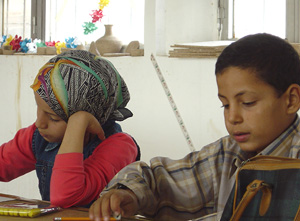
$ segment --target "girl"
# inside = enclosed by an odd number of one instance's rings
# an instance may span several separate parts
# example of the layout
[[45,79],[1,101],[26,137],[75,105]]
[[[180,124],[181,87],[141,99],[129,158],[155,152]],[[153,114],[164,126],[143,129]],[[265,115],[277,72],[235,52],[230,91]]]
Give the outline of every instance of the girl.
[[32,86],[37,106],[37,118],[35,124],[18,131],[14,139],[0,146],[0,181],[9,181],[35,169],[39,180],[39,190],[43,200],[50,200],[52,204],[66,208],[72,206],[88,206],[96,199],[100,192],[117,172],[126,165],[139,159],[140,155],[138,147],[132,137],[122,132],[121,127],[114,120],[120,121],[132,116],[131,112],[125,108],[129,100],[129,93],[125,82],[111,63],[86,51],[73,50],[61,54],[49,60],[40,70]]

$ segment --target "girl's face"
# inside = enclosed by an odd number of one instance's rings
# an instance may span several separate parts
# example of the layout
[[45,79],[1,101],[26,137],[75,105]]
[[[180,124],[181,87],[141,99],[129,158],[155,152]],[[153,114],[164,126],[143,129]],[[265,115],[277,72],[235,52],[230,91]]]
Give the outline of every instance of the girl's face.
[[35,124],[43,138],[49,142],[61,142],[64,136],[66,130],[67,124],[67,123],[58,116],[55,113],[43,99],[36,93],[34,93],[37,106],[37,118]]
[[230,67],[221,74],[217,74],[218,95],[224,107],[224,113],[225,123],[227,130],[232,137],[239,145],[241,149],[247,152],[260,152],[279,136],[293,121],[296,115],[288,114],[287,111],[287,96],[284,94],[279,98],[274,88],[259,79],[249,70],[240,69],[236,67]]

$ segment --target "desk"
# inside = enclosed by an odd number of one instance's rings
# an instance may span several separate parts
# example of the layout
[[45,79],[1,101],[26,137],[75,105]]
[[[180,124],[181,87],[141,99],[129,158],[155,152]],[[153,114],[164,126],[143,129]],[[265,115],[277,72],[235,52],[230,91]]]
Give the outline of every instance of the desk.
[[[20,217],[6,216],[0,216],[0,220],[3,221],[21,221],[19,220],[26,221],[53,221],[53,218],[58,217],[88,217],[88,209],[86,208],[79,208],[75,207],[73,208],[63,209],[63,210],[56,212],[48,214],[33,218]],[[19,197],[0,193],[0,197],[6,197],[11,198],[15,202],[25,202],[50,203],[46,201],[36,200],[26,199]],[[6,203],[4,202],[0,202],[0,206]]]
[[88,217],[88,211],[83,211],[73,208],[75,209],[65,209],[61,211],[33,218],[16,217],[10,216],[0,216],[0,220],[3,221],[43,221],[53,221],[53,218],[58,217]]
[[[0,214],[0,221],[52,221],[56,217],[89,217],[88,208],[76,207],[70,207],[72,208],[63,209],[60,211],[54,212],[49,214],[43,215],[37,217],[31,218],[15,216],[1,216]],[[34,203],[40,205],[45,203],[50,205],[50,202],[46,201],[31,199],[27,199],[20,197],[11,195],[3,194],[0,193],[0,199],[4,199],[4,198],[8,198],[9,201],[5,201],[1,202],[1,200],[0,201],[0,208],[2,204],[3,205],[13,202],[14,203],[23,202]],[[120,220],[127,221],[150,221],[153,219],[149,219],[145,217],[136,215],[138,216],[133,216],[129,218],[123,218]]]

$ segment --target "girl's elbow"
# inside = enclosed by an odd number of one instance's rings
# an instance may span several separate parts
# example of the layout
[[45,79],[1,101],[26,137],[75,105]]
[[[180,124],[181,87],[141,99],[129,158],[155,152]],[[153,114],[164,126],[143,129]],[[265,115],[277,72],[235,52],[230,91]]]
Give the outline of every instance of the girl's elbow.
[[67,197],[55,196],[50,196],[50,199],[51,205],[57,206],[63,208],[68,208],[75,205],[76,203],[73,201],[69,199],[71,198]]

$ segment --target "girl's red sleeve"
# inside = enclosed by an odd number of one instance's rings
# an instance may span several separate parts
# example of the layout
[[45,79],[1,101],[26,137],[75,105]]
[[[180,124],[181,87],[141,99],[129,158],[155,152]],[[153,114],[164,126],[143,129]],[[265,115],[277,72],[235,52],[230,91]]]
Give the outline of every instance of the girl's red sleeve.
[[32,137],[36,127],[34,124],[26,128],[20,129],[16,134],[14,138],[8,142],[1,145],[0,148],[0,181],[4,181],[6,182],[18,177],[35,169],[36,160],[32,151]]
[[131,137],[124,133],[118,133],[108,137],[95,149],[91,156],[84,160],[83,159],[83,153],[72,153],[58,154],[56,157],[52,173],[50,189],[50,199],[52,204],[66,208],[71,206],[75,206],[85,205],[98,198],[100,193],[117,172],[127,165],[135,161],[137,154],[137,146]]

